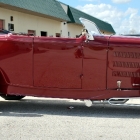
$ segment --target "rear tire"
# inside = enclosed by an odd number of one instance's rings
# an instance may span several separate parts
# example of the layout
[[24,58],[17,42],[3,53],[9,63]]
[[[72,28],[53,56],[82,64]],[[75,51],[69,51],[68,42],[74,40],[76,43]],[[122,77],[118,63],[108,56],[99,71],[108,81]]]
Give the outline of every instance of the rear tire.
[[6,100],[20,100],[26,96],[21,96],[17,95],[19,96],[13,95],[2,95],[0,96]]

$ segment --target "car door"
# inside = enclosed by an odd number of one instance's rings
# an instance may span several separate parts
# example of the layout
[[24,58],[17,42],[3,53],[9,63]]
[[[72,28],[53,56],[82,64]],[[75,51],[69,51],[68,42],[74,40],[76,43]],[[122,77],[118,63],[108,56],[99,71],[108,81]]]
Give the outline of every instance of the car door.
[[19,86],[33,86],[32,68],[33,68],[32,62],[33,62],[32,58],[33,50],[33,38],[28,36],[16,35],[9,34],[8,36],[1,36],[0,39],[1,39],[0,44],[0,68],[3,73],[5,73],[6,76],[8,80],[9,84]]
[[117,88],[126,89],[140,89],[140,49],[140,39],[137,37],[116,36],[112,36],[109,41],[109,45],[108,62],[108,70],[107,83],[107,87],[110,89],[119,89]]
[[79,89],[81,88],[81,84],[82,64],[82,51],[78,53],[78,49],[80,46],[82,41],[81,39],[73,38],[63,38],[43,37],[35,37],[34,40],[34,86],[39,87],[54,88]]
[[85,89],[99,90],[103,90],[106,89],[106,82],[107,62],[107,51],[108,49],[107,38],[104,37],[104,35],[95,35],[94,38],[94,40],[87,40],[89,41],[85,42],[83,52],[84,53],[83,60],[83,77],[82,88]]

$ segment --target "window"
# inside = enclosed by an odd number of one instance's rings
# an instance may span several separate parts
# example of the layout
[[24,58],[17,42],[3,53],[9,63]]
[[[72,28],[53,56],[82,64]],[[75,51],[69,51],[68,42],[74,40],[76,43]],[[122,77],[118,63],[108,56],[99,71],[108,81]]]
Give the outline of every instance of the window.
[[60,37],[60,33],[56,33],[56,37]]
[[0,20],[0,29],[4,29],[3,24],[3,20]]
[[68,37],[70,37],[70,32],[68,32]]
[[41,31],[41,36],[47,36],[47,32],[43,31]]
[[10,16],[10,21],[13,21],[13,16]]
[[8,30],[10,31],[14,31],[14,24],[8,23]]
[[28,34],[32,36],[36,35],[36,34],[35,30],[28,30]]

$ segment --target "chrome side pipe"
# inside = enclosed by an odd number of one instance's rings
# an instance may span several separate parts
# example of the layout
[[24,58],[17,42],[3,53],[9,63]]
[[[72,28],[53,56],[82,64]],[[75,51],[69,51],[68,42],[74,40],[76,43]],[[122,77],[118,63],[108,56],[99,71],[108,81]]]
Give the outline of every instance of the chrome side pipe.
[[94,104],[108,104],[108,100],[84,100],[85,105],[88,107],[90,107]]
[[[84,100],[86,106],[89,107],[90,107],[94,104],[108,104],[118,106],[140,106],[140,102],[140,98],[136,97],[138,98],[132,98],[134,97],[130,98],[111,98],[107,100]],[[131,103],[131,101],[132,99],[134,103]],[[139,100],[139,101],[135,101],[138,100]]]
[[[132,97],[132,98],[111,98],[108,100],[108,102],[110,105],[116,105],[116,106],[138,106],[139,107],[140,106],[140,98],[134,98]],[[134,103],[131,103],[131,100],[135,100]],[[139,101],[137,101],[137,103],[135,103],[136,102],[136,100],[139,100]],[[121,102],[120,102],[121,101]],[[128,102],[128,103],[127,102]],[[127,104],[126,103],[127,103]]]

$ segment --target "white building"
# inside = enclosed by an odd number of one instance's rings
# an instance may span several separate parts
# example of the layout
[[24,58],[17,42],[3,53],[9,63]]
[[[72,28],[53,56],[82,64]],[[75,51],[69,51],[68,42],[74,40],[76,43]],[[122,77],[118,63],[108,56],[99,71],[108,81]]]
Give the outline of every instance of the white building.
[[107,34],[111,34],[115,33],[114,29],[112,28],[111,24],[108,23],[96,18],[89,15],[65,4],[59,2],[55,0],[21,0],[23,1],[15,0],[0,0],[0,28],[2,28],[17,33],[21,32],[34,34],[38,36],[52,36],[61,37],[59,36],[68,37],[75,37],[80,34],[81,31],[83,27],[79,20],[80,17],[82,17],[90,20],[96,23],[100,30],[105,33]]

